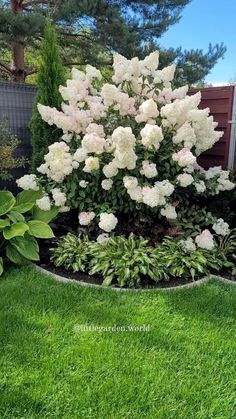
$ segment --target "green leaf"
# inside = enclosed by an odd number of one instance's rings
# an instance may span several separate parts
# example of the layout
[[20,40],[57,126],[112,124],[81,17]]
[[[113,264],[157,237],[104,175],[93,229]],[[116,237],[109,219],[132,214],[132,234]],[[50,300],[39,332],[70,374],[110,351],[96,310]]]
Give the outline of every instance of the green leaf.
[[3,235],[6,240],[9,240],[17,236],[24,236],[25,232],[30,229],[29,228],[27,224],[22,222],[18,222],[18,223],[13,224],[9,227],[6,227],[3,231]]
[[11,210],[14,205],[16,201],[12,193],[8,191],[0,191],[0,216],[5,214]]
[[18,211],[17,212],[22,214],[29,211],[33,208],[34,204],[33,202],[27,202],[29,203],[24,203],[14,206],[13,209],[14,211]]
[[2,229],[10,225],[10,221],[7,219],[1,219],[0,222],[0,229]]
[[29,229],[29,233],[34,236],[38,238],[50,238],[54,237],[53,231],[49,225],[42,221],[37,220],[33,220],[28,222]]
[[113,275],[112,275],[105,277],[105,278],[102,283],[102,285],[107,286],[111,285],[113,279]]
[[19,253],[27,259],[35,261],[39,261],[39,250],[37,242],[32,236],[28,236],[26,237],[14,237],[10,242]]
[[57,216],[59,212],[59,208],[54,206],[48,211],[44,211],[39,208],[36,206],[33,208],[32,217],[34,220],[38,220],[48,223]]
[[86,194],[84,190],[80,190],[79,193],[79,195],[83,198],[85,198]]
[[0,259],[0,277],[2,274],[4,269],[3,268],[3,260],[1,256]]
[[35,191],[31,190],[27,190],[19,193],[16,197],[16,205],[18,206],[20,205],[32,203],[35,204],[37,199],[40,199],[43,195],[42,191],[41,190]]
[[23,222],[25,221],[24,216],[16,211],[11,210],[9,214],[7,214],[7,217],[14,223],[19,222]]
[[23,265],[21,264],[25,264],[29,261],[24,257],[9,243],[6,248],[6,255],[9,260],[16,264]]

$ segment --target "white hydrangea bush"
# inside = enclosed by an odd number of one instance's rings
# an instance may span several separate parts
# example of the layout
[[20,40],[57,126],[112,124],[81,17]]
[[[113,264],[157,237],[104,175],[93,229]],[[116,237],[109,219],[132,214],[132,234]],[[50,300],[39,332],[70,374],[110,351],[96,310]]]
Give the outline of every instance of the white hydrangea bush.
[[[38,204],[41,209],[48,209],[52,205],[60,206],[62,212],[77,207],[80,225],[87,225],[93,222],[104,232],[99,241],[116,228],[119,218],[123,214],[129,214],[132,219],[138,212],[147,213],[168,220],[175,220],[178,216],[178,208],[184,201],[185,194],[198,195],[214,195],[226,190],[232,190],[235,185],[230,179],[229,172],[217,167],[205,170],[197,164],[197,158],[200,154],[213,146],[224,133],[216,130],[217,124],[209,114],[209,109],[197,109],[201,99],[200,92],[188,96],[188,85],[177,89],[172,86],[175,70],[175,64],[159,70],[159,54],[157,50],[142,60],[135,58],[129,60],[118,54],[114,55],[112,83],[103,82],[101,72],[92,66],[87,66],[85,72],[72,68],[72,79],[59,89],[64,101],[60,110],[38,104],[39,111],[44,121],[63,130],[63,136],[50,146],[42,164],[38,169],[38,175],[27,175],[17,181],[18,185],[24,189],[36,189],[41,186],[45,192],[45,196]],[[212,247],[212,240],[206,232],[196,241],[201,246],[208,241],[208,247]],[[215,231],[226,230],[222,220],[215,227]],[[193,243],[186,243],[191,247]]]

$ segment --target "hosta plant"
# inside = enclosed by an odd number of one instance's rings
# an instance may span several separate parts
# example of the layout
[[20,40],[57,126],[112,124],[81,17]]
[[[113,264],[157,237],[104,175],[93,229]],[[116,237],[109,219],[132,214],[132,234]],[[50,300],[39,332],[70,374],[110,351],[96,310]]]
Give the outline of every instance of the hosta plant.
[[71,270],[75,272],[81,271],[84,272],[88,270],[89,258],[90,253],[88,243],[89,245],[89,238],[85,235],[82,237],[81,235],[77,236],[69,232],[67,235],[59,239],[56,247],[51,249],[51,260],[56,267],[63,266],[67,270]]
[[136,58],[129,60],[115,53],[114,59],[112,83],[104,82],[99,70],[88,65],[85,72],[72,69],[72,79],[59,89],[63,99],[61,111],[38,103],[38,108],[43,120],[63,131],[63,136],[50,146],[42,164],[38,169],[38,177],[24,177],[18,180],[18,185],[24,189],[33,189],[39,185],[44,189],[45,199],[41,203],[42,209],[51,205],[61,205],[64,212],[70,207],[78,209],[81,226],[92,225],[110,234],[117,226],[118,222],[125,214],[130,223],[134,222],[138,213],[151,218],[162,223],[167,220],[172,223],[181,218],[181,208],[185,206],[186,200],[216,195],[226,190],[232,190],[235,186],[228,171],[216,167],[205,170],[197,164],[197,158],[201,153],[210,148],[219,140],[223,133],[216,130],[217,124],[209,114],[209,109],[198,109],[202,94],[188,95],[188,85],[175,89],[172,85],[175,69],[175,64],[160,70],[159,65],[159,54],[157,50],[141,61]]
[[89,272],[91,274],[100,274],[104,278],[103,285],[111,285],[112,283],[116,283],[121,287],[125,286],[132,287],[139,286],[142,277],[150,278],[156,282],[159,280],[168,278],[164,267],[159,265],[155,254],[152,247],[148,246],[148,242],[141,237],[137,238],[131,234],[128,238],[121,236],[110,238],[106,245],[101,244],[96,242],[90,245],[91,258],[90,265],[91,268]]
[[[174,238],[166,237],[163,241],[155,246],[150,246],[147,241],[141,237],[137,237],[132,234],[127,238],[123,236],[107,237],[107,235],[103,235],[99,237],[99,242],[89,240],[87,236],[77,236],[70,233],[66,236],[59,239],[58,244],[56,248],[51,249],[52,254],[51,259],[56,266],[63,266],[66,270],[76,272],[82,271],[92,275],[98,275],[102,277],[104,285],[117,285],[121,287],[137,287],[150,281],[157,282],[163,280],[168,280],[181,278],[186,279],[191,278],[195,280],[211,272],[218,273],[222,267],[227,267],[232,268],[232,261],[231,256],[236,247],[236,243],[234,233],[220,240],[215,238],[210,241],[206,229],[205,232],[198,235],[194,239],[190,236],[186,238],[185,236]],[[204,244],[209,249],[203,248]]]
[[53,231],[48,224],[58,211],[56,208],[46,212],[42,212],[36,205],[36,201],[42,197],[42,193],[39,189],[38,191],[23,191],[14,197],[12,193],[8,191],[0,191],[0,274],[2,274],[4,266],[4,261],[7,259],[16,264],[23,264],[30,260],[31,261],[39,261],[39,249],[37,241],[37,238],[50,238],[54,237]]
[[222,237],[218,237],[217,239],[218,243],[217,250],[218,248],[218,256],[222,261],[222,265],[227,268],[231,271],[233,275],[236,275],[236,229],[233,229],[226,235]]

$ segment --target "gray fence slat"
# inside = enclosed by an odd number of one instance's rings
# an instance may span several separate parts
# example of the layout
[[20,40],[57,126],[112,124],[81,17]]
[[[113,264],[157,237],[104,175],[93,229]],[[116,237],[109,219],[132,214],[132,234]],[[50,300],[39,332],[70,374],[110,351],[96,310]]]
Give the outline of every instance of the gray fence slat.
[[[30,137],[29,122],[31,118],[33,102],[37,92],[37,87],[33,85],[9,82],[0,80],[0,121],[7,119],[11,132],[16,135],[21,142],[20,146],[16,152],[16,157],[25,156],[28,160],[31,156],[32,152]],[[16,184],[14,179],[19,178],[29,170],[27,166],[24,168],[15,169],[11,172],[14,178],[13,180],[4,182],[0,180],[0,189],[5,187],[15,193],[18,191]]]

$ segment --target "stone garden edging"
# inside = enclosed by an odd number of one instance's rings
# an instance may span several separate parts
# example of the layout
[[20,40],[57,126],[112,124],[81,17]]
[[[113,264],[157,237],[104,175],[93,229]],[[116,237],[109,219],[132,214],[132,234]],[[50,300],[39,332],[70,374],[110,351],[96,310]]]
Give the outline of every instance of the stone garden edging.
[[235,282],[220,276],[214,275],[209,275],[205,277],[194,282],[189,283],[171,287],[155,288],[144,289],[144,288],[137,289],[121,288],[108,287],[100,285],[85,282],[74,279],[67,278],[56,274],[41,267],[37,265],[33,264],[34,268],[59,282],[68,283],[75,283],[83,287],[111,290],[121,292],[131,292],[133,291],[138,292],[143,291],[141,292],[160,291],[173,291],[175,290],[193,288],[199,286],[204,283],[206,283],[212,280],[218,280],[224,283],[236,286],[236,280]]

